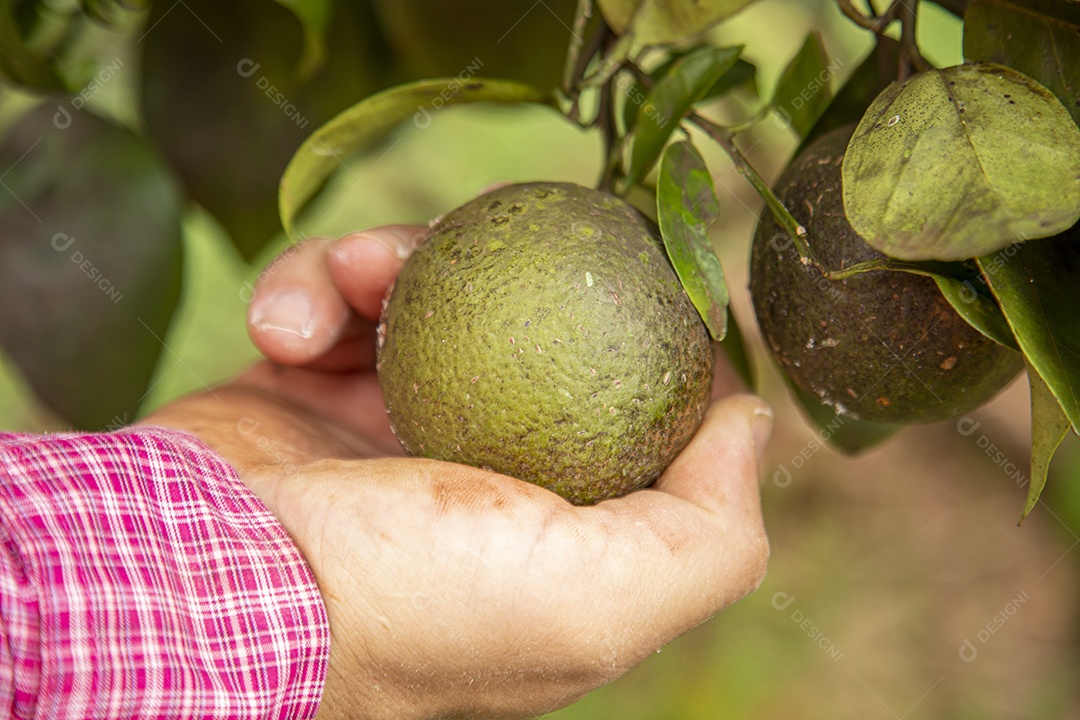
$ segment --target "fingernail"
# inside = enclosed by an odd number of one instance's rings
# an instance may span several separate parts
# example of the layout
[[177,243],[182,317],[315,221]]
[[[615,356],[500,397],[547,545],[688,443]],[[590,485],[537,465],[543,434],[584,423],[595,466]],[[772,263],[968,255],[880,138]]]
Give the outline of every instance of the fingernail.
[[305,293],[295,290],[278,291],[258,302],[252,307],[251,322],[253,326],[263,331],[272,330],[288,333],[308,340],[314,335],[315,323],[312,304]]
[[752,433],[755,452],[759,461],[762,459],[765,449],[772,434],[774,419],[773,410],[767,405],[761,404],[755,407],[752,423]]

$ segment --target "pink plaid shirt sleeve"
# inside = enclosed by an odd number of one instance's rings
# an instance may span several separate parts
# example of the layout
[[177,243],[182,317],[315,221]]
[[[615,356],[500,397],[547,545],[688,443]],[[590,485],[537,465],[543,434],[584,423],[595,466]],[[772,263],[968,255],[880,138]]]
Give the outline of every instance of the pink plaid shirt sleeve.
[[310,718],[316,713],[325,680],[329,647],[329,626],[317,585],[300,552],[268,509],[241,483],[234,469],[190,434],[158,427],[137,427],[113,433],[35,436],[0,433],[0,716],[20,718]]

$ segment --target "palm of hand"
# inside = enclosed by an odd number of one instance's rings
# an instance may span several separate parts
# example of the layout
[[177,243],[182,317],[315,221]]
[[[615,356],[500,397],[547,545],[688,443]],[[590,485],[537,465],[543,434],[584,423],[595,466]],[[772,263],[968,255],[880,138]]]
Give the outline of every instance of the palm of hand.
[[[382,296],[400,267],[405,248],[415,241],[415,229],[385,228],[366,238],[306,242],[262,285],[249,317],[253,339],[273,362],[260,363],[218,393],[178,402],[152,419],[194,431],[226,457],[294,538],[317,578],[329,616],[332,636],[330,667],[320,717],[530,717],[558,707],[616,677],[672,639],[754,589],[762,579],[768,552],[757,489],[757,451],[770,418],[759,401],[744,395],[717,400],[695,438],[652,488],[591,507],[573,507],[550,492],[508,477],[452,463],[405,458],[390,429],[374,369],[374,329]],[[259,437],[240,437],[235,428],[240,417],[258,418]],[[718,378],[717,391],[729,389],[730,379]]]

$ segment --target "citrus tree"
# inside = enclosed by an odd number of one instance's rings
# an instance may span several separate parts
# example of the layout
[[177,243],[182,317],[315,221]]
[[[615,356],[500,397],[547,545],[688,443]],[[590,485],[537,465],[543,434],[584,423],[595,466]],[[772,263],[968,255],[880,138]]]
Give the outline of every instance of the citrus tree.
[[[775,277],[755,265],[755,302],[763,335],[809,421],[838,449],[854,453],[884,440],[905,424],[953,417],[984,401],[1018,370],[1025,367],[1032,395],[1032,470],[1026,515],[1040,496],[1050,459],[1067,432],[1080,426],[1080,323],[1070,308],[1080,268],[1080,3],[1070,0],[953,0],[835,4],[874,48],[853,72],[831,60],[818,33],[775,52],[790,59],[774,88],[762,93],[741,45],[716,43],[711,32],[752,0],[545,0],[539,3],[289,0],[150,2],[146,0],[12,0],[0,6],[0,72],[3,76],[0,225],[0,341],[44,403],[77,427],[100,428],[135,415],[148,387],[184,282],[180,216],[192,201],[209,211],[248,260],[281,230],[302,240],[313,201],[351,158],[406,125],[424,128],[443,109],[468,104],[537,105],[601,136],[602,168],[595,187],[624,197],[658,224],[669,260],[712,336],[752,383],[739,327],[728,310],[729,291],[708,230],[720,213],[704,146],[715,145],[760,196],[766,209],[755,237],[716,237],[718,243],[754,243],[755,264],[772,258],[783,271]],[[747,141],[764,121],[784,123],[799,140],[797,158],[774,188],[746,157]],[[918,14],[932,4],[963,20],[963,65],[937,68],[923,57]],[[134,66],[140,79],[122,110],[103,116],[101,97],[120,91],[111,79]],[[884,354],[842,354],[858,346],[883,346]],[[814,332],[783,324],[792,319],[820,325]],[[811,289],[800,294],[775,290],[799,283]]]

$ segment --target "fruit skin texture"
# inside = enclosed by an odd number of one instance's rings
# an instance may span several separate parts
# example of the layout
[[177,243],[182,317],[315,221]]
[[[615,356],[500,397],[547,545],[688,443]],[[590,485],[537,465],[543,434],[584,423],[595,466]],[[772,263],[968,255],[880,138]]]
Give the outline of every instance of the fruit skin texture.
[[527,183],[501,188],[471,201],[439,220],[404,266],[384,305],[379,331],[377,367],[390,420],[398,439],[409,454],[483,467],[546,487],[576,504],[591,504],[650,484],[689,441],[702,420],[710,398],[714,358],[709,334],[666,258],[654,227],[624,201],[605,193],[565,183]]
[[[928,277],[900,272],[881,271],[861,274],[839,281],[825,279],[814,267],[801,264],[797,249],[769,213],[760,220],[752,247],[750,287],[759,327],[773,356],[791,380],[842,414],[861,419],[897,424],[931,422],[961,415],[984,403],[1013,378],[1023,365],[1021,356],[985,337],[960,317]],[[868,246],[850,226],[844,213],[841,188],[841,161],[854,126],[845,126],[822,136],[806,148],[781,175],[774,190],[807,231],[812,250],[826,268],[840,268],[884,256]]]

